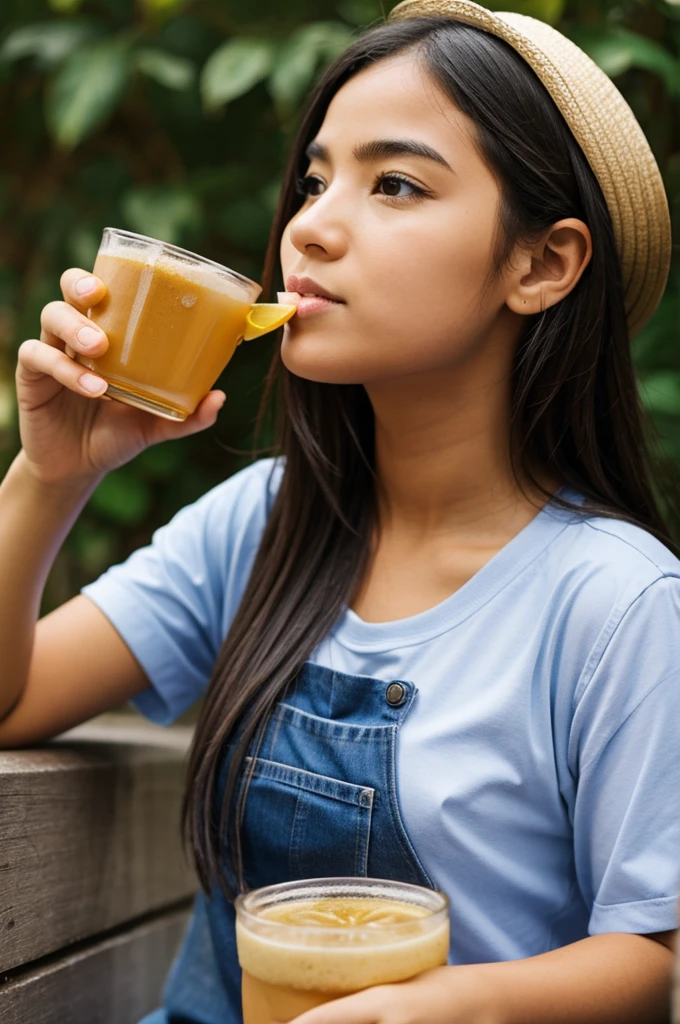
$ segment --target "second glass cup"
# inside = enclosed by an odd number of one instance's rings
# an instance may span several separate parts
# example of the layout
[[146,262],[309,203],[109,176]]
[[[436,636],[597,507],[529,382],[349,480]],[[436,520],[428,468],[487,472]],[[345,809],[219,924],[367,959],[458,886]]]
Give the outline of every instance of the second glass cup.
[[107,396],[170,419],[183,420],[193,413],[231,358],[240,341],[254,338],[278,327],[295,313],[295,305],[255,304],[262,289],[257,283],[215,262],[156,239],[106,227],[93,272],[108,287],[104,300],[88,311],[88,316],[108,335],[109,347],[105,354],[92,360],[80,354],[76,357],[81,364],[107,380]]
[[291,1020],[315,1006],[372,986],[403,981],[447,962],[449,946],[449,904],[445,894],[418,886],[381,879],[353,878],[322,878],[269,886],[236,898],[236,930],[239,962],[242,969],[243,1024],[275,1024]]

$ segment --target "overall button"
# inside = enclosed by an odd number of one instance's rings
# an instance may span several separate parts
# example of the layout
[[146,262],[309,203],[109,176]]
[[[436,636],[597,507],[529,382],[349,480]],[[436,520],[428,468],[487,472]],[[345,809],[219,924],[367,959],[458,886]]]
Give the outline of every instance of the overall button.
[[386,694],[386,702],[392,707],[396,708],[401,706],[406,702],[408,695],[407,689],[402,683],[394,682],[387,687]]

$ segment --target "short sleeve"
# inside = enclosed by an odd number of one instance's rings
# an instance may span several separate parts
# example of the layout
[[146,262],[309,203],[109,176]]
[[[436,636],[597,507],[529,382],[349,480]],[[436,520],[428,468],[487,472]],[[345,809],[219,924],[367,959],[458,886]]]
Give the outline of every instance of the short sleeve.
[[619,931],[639,934],[674,929],[678,925],[677,906],[680,883],[680,578],[665,575],[654,582],[629,606],[617,626],[581,696],[573,720],[570,742],[571,771],[577,780],[574,810],[574,841],[577,877],[586,903],[591,907],[589,934]]
[[176,514],[172,520],[154,533],[151,544],[134,552],[124,563],[113,567],[82,591],[109,619],[147,674],[150,686],[132,701],[141,713],[159,724],[171,724],[204,692],[224,638],[244,592],[280,475],[274,460],[260,460],[227,480]]

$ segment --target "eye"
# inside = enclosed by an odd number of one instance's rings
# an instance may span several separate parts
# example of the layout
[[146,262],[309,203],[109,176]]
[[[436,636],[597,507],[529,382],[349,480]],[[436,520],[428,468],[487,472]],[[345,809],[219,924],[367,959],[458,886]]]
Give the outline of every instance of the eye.
[[393,172],[378,175],[373,186],[374,191],[380,189],[385,198],[401,201],[408,201],[422,198],[428,195],[428,191],[415,183],[405,176]]
[[[373,183],[371,194],[378,193],[386,199],[401,203],[426,198],[430,193],[423,187],[417,184],[407,177],[398,173],[393,172],[378,174]],[[296,179],[296,192],[304,198],[317,197],[323,193],[327,187],[326,183],[319,177],[315,175],[309,175]]]
[[296,186],[296,192],[300,195],[306,198],[312,196],[316,196],[320,195],[325,187],[325,184],[322,179],[314,175],[308,175],[297,179]]

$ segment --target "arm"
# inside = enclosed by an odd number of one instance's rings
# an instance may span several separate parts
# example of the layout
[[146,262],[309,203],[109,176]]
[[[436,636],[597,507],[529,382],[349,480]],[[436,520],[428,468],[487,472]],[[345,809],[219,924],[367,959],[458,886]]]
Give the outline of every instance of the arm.
[[41,315],[41,338],[26,341],[20,346],[16,378],[22,448],[0,488],[0,747],[28,745],[42,740],[122,702],[149,685],[143,671],[108,619],[86,597],[76,597],[36,625],[44,584],[57,552],[94,488],[108,471],[122,465],[153,443],[189,435],[213,424],[225,396],[212,391],[184,423],[172,423],[113,401],[97,401],[107,385],[66,354],[66,348],[92,356],[103,354],[108,343],[101,331],[95,331],[95,340],[80,337],[85,326],[92,335],[92,324],[84,313],[106,295],[103,283],[76,268],[62,275],[63,302],[48,303]]
[[0,486],[0,604],[0,648],[4,653],[0,681],[0,747],[25,746],[44,740],[106,709],[119,705],[149,684],[145,674],[107,618],[86,597],[78,596],[36,624],[44,584],[57,552],[97,481],[69,486],[41,485],[28,470],[23,453],[19,454]]
[[620,933],[610,933],[591,937],[542,955],[513,963],[490,965],[489,970],[495,969],[495,1010],[499,1024],[621,1024],[664,1024],[668,1021],[670,988],[673,964],[672,933],[662,933],[658,937]]
[[669,1000],[673,960],[671,931],[653,936],[613,933],[593,936],[553,951],[521,961],[439,968],[402,984],[381,986],[327,1004],[298,1017],[293,1024],[668,1024]]

